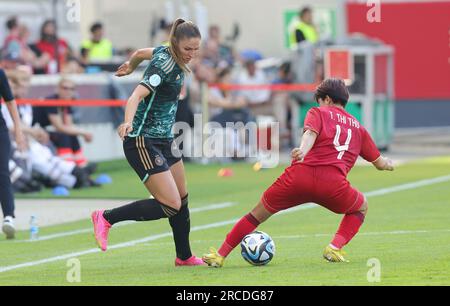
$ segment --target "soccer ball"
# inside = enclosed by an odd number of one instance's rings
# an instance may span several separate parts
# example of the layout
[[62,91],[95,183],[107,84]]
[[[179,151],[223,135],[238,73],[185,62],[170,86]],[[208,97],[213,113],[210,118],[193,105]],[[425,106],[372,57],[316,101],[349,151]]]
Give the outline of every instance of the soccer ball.
[[275,246],[274,242],[271,237],[267,234],[260,231],[256,231],[245,236],[241,242],[241,254],[244,259],[249,263],[256,266],[266,265],[271,261],[275,253]]

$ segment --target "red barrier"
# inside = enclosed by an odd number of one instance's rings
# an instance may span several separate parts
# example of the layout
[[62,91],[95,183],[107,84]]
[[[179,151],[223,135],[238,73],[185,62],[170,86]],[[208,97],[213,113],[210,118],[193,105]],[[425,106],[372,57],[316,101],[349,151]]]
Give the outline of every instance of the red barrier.
[[16,101],[20,105],[44,106],[72,106],[95,107],[103,107],[101,106],[114,107],[122,106],[126,105],[126,100],[97,100],[93,99],[89,100],[56,100],[46,99],[48,100],[40,99],[20,99]]
[[209,88],[219,88],[225,90],[260,90],[283,91],[299,91],[314,92],[318,84],[270,84],[252,85],[230,84],[209,84]]
[[[92,107],[120,107],[126,105],[127,101],[123,100],[92,99],[66,100],[26,99],[18,99],[17,102],[20,105],[45,106],[69,106]],[[282,91],[293,91],[314,92],[316,88],[317,84],[271,84],[251,85],[229,84],[209,84],[209,88],[219,88],[225,90],[259,90]]]

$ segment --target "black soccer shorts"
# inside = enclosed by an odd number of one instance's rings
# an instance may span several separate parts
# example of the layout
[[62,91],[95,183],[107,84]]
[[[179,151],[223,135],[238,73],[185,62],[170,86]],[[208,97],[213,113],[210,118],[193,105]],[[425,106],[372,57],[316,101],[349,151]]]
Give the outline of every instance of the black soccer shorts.
[[125,137],[123,144],[124,153],[129,163],[138,175],[143,183],[145,183],[151,175],[163,172],[168,171],[170,167],[181,160],[181,152],[173,139],[158,139],[148,138],[141,136],[136,137]]

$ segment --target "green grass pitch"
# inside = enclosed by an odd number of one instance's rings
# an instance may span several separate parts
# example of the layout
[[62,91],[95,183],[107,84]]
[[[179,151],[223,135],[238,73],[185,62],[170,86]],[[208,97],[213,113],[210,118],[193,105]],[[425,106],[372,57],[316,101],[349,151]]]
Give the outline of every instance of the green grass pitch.
[[[222,269],[203,267],[174,268],[174,247],[167,220],[131,224],[113,228],[110,235],[110,246],[120,246],[105,253],[96,252],[92,234],[87,232],[43,241],[28,242],[29,232],[18,232],[17,241],[7,241],[0,237],[0,285],[71,285],[66,278],[68,272],[67,259],[74,257],[80,261],[81,282],[76,285],[303,285],[450,285],[450,178],[441,182],[370,197],[368,215],[359,235],[346,248],[351,262],[346,264],[327,264],[321,257],[323,249],[329,242],[342,218],[320,207],[295,211],[273,217],[258,228],[274,238],[277,251],[272,262],[262,267],[252,267],[242,259],[238,248],[231,254]],[[254,173],[250,164],[233,164],[234,177],[217,177],[218,165],[201,166],[188,164],[186,167],[191,209],[231,201],[234,205],[212,210],[199,211],[191,214],[191,246],[195,254],[202,255],[211,246],[218,247],[232,226],[232,221],[244,215],[255,205],[262,193],[283,171],[283,166]],[[349,177],[353,185],[364,192],[368,192],[443,176],[450,175],[450,156],[418,161],[398,166],[394,172],[379,172],[371,167],[362,166],[354,168]],[[100,164],[100,172],[107,172],[114,179],[114,184],[95,189],[71,192],[72,198],[110,198],[137,199],[147,197],[145,189],[124,160]],[[85,220],[40,229],[41,236],[86,229],[92,227],[88,215]],[[367,274],[371,275],[370,259],[377,259],[380,264],[380,282],[368,282]],[[38,197],[50,197],[50,192],[45,192]],[[198,228],[212,224],[216,227]],[[135,240],[136,244],[125,244]],[[219,224],[224,221],[229,221],[224,225]]]

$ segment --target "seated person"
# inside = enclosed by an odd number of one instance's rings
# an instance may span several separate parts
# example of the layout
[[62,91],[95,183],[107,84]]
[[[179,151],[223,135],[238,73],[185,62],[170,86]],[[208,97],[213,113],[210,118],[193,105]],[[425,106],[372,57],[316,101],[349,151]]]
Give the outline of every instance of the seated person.
[[[38,126],[31,126],[33,120],[32,115],[32,109],[30,105],[21,105],[17,107],[23,123],[22,129],[26,137],[26,151],[20,152],[13,147],[12,157],[9,163],[10,174],[15,190],[19,192],[31,192],[40,190],[40,185],[35,181],[37,180],[49,187],[59,186],[63,186],[67,188],[79,188],[97,185],[89,177],[89,173],[84,169],[80,168],[73,162],[65,161],[55,156],[47,146],[49,143],[49,136],[47,132]],[[30,70],[25,66],[19,66],[16,70],[7,72],[11,87],[15,97],[19,99],[24,97],[29,87],[31,74]],[[9,113],[2,110],[2,112],[9,130],[13,131],[14,125]]]
[[[239,91],[239,96],[243,97],[248,101],[248,105],[253,115],[270,115],[273,113],[272,106],[270,99],[270,90],[264,89],[259,90],[243,90]],[[265,74],[262,70],[257,68],[255,60],[245,60],[245,68],[239,75],[236,81],[240,85],[267,85],[268,81]]]
[[[33,107],[33,125],[38,124],[47,130],[52,129],[49,134],[52,142],[56,146],[58,156],[66,160],[75,162],[77,166],[82,167],[88,166],[88,162],[83,153],[78,137],[79,136],[83,137],[85,141],[89,143],[93,140],[93,136],[91,133],[79,128],[74,124],[72,116],[73,112],[71,107],[68,106],[60,107],[55,102],[55,106],[47,107]],[[58,85],[57,93],[45,99],[75,100],[75,83],[68,79],[62,78]]]
[[[224,128],[227,122],[242,122],[245,124],[252,120],[245,97],[233,95],[231,91],[215,87],[210,89],[209,97],[208,101],[210,108],[211,121],[219,122]],[[231,84],[231,68],[225,68],[218,72],[216,83],[218,84]]]
[[[233,158],[245,156],[246,137],[244,125],[254,120],[253,119],[248,108],[246,99],[244,97],[235,95],[229,90],[218,88],[211,88],[210,90],[208,104],[209,102],[211,116],[210,121],[219,123],[224,128],[223,135],[218,134],[216,135],[225,138],[221,138],[226,141],[226,157],[231,157]],[[216,83],[221,84],[230,84],[231,78],[231,71],[229,68],[225,68],[218,73]],[[227,123],[235,124],[238,123],[242,123],[242,125],[234,126],[233,128],[227,127]]]
[[[273,108],[273,114],[277,122],[279,122],[280,132],[280,137],[285,138],[289,138],[290,134],[290,125],[289,118],[290,116],[292,121],[292,115],[294,107],[296,102],[291,96],[290,92],[286,91],[273,91],[271,97]],[[279,85],[292,83],[293,77],[291,71],[291,66],[289,62],[283,62],[278,68],[278,74],[272,82],[272,84]]]

